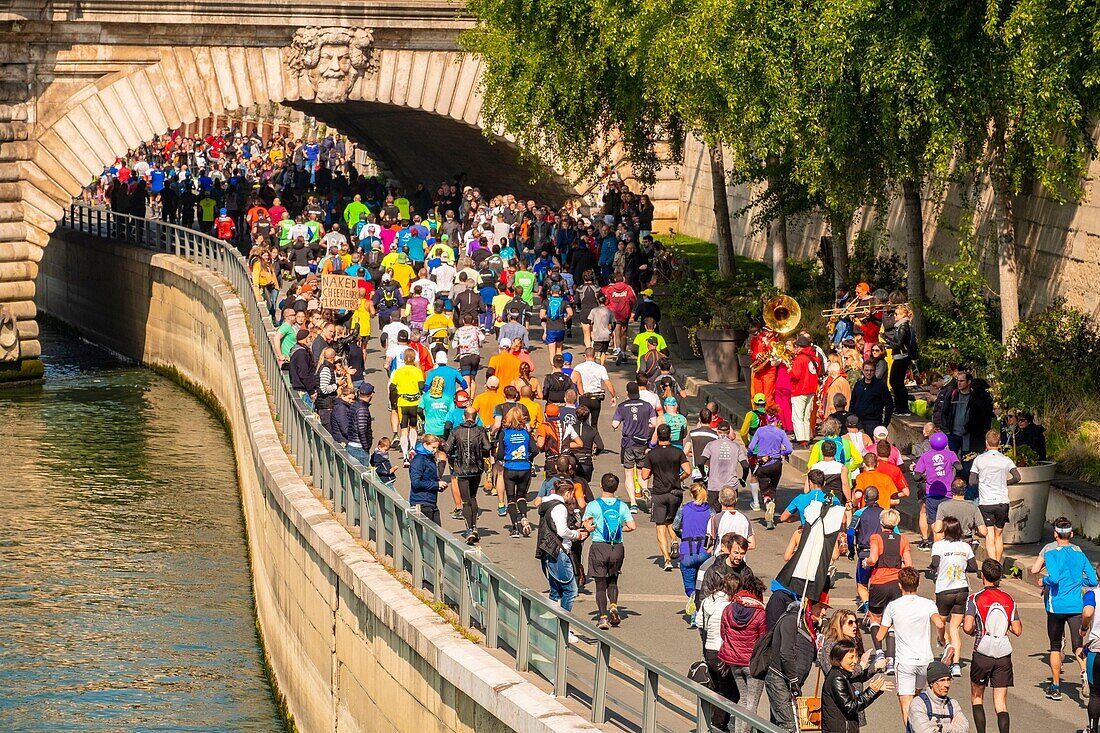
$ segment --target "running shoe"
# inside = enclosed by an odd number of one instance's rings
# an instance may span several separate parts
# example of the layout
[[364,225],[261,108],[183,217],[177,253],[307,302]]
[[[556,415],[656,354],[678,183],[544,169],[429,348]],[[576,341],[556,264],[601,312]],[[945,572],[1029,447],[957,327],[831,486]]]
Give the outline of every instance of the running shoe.
[[520,526],[521,532],[524,537],[528,537],[531,535],[532,529],[530,522],[526,518],[522,518]]
[[513,527],[510,531],[509,536],[513,539],[519,539],[523,537],[523,536],[517,528]]
[[776,508],[774,499],[768,499],[765,504],[764,515],[765,522],[769,529],[774,528],[774,517]]
[[673,569],[673,565],[671,561],[666,560],[664,564],[663,568],[665,572],[671,572]]
[[597,626],[600,630],[609,630],[610,626],[607,616],[600,616]]
[[497,507],[498,515],[502,517],[507,515],[507,506],[502,503],[498,503],[498,509]]
[[857,614],[866,614],[868,611],[869,601],[862,601],[858,605],[856,610]]
[[577,644],[579,641],[579,637],[571,631],[568,634],[568,644],[573,645]]
[[955,649],[951,644],[947,644],[942,652],[940,660],[945,665],[951,666],[955,657]]
[[1062,694],[1060,690],[1060,686],[1052,684],[1048,688],[1046,694],[1046,698],[1055,701],[1060,701],[1062,698]]
[[479,541],[479,535],[476,529],[469,532],[465,538],[465,542],[469,545],[476,545]]
[[618,627],[621,622],[621,616],[617,607],[617,604],[610,604],[608,618],[611,626]]
[[696,604],[693,597],[689,597],[685,606],[684,614],[689,617],[694,615],[696,610]]
[[765,525],[766,530],[774,530],[775,526],[774,521],[768,520],[766,520]]
[[887,663],[885,671],[885,675],[891,676],[895,675],[895,660],[892,658],[887,658]]
[[450,517],[457,520],[463,518],[462,509],[457,507],[451,512]]
[[754,503],[750,505],[750,510],[755,511],[761,511],[762,507],[757,503]]
[[632,514],[638,514],[640,511],[638,506],[636,503],[633,503],[629,504],[629,509]]
[[1081,690],[1081,694],[1083,697],[1089,694],[1090,687],[1088,679],[1088,675],[1087,671],[1082,670],[1081,675],[1082,685]]
[[958,678],[962,676],[961,667],[958,663],[952,664],[950,668],[952,677]]

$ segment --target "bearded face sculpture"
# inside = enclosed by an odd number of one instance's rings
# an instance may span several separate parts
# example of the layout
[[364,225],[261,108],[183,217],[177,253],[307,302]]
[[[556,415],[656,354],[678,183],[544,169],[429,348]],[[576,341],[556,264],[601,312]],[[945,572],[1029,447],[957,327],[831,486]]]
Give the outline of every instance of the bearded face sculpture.
[[287,56],[287,66],[298,75],[299,84],[306,84],[313,89],[315,102],[334,103],[347,101],[354,86],[365,72],[372,70],[372,50],[373,32],[369,29],[323,28],[311,27],[297,30]]

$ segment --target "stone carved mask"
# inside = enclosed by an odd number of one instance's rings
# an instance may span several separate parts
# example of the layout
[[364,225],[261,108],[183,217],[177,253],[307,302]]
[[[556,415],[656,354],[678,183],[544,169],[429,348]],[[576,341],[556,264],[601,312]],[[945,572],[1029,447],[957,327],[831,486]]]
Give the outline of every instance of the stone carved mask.
[[317,102],[332,103],[347,101],[351,91],[362,75],[372,69],[372,51],[373,31],[365,28],[354,29],[309,27],[298,30],[287,53],[286,63],[291,70],[297,73],[300,84],[308,82],[314,91],[314,97]]

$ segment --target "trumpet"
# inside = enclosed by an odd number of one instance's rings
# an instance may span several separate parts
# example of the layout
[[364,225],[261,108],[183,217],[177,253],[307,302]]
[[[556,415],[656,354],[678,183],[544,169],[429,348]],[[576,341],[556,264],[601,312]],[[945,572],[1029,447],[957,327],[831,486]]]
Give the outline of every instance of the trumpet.
[[858,300],[851,303],[841,308],[835,308],[825,309],[821,311],[821,315],[826,318],[833,319],[838,319],[848,317],[865,317],[877,310],[894,309],[902,305],[912,308],[909,303],[900,304],[880,303],[860,303]]

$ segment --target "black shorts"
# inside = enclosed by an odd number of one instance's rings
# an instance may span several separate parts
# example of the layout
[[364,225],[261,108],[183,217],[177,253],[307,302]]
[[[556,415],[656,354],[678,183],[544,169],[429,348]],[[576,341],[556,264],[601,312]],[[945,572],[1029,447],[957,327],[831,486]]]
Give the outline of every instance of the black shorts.
[[644,459],[647,449],[647,445],[629,445],[621,448],[621,464],[624,468],[628,469],[640,466],[641,461]]
[[589,552],[588,575],[593,578],[604,578],[617,576],[621,573],[625,555],[622,543],[611,544],[603,542],[591,542]]
[[886,606],[891,602],[901,597],[902,593],[898,581],[894,581],[878,584],[872,584],[868,586],[868,610],[872,613],[880,615],[884,612]]
[[657,494],[652,494],[650,510],[651,518],[654,524],[661,525],[671,525],[682,502],[682,492],[676,491]]
[[1014,686],[1013,668],[1011,655],[996,658],[987,656],[979,652],[975,651],[972,656],[970,671],[970,677],[973,684],[996,688],[1006,688]]
[[992,526],[1002,530],[1007,525],[1009,505],[1008,503],[999,503],[1001,504],[983,505],[979,505],[979,509],[986,526]]
[[610,341],[593,341],[593,348],[596,353],[606,353],[608,350]]
[[461,376],[476,376],[480,368],[480,363],[481,357],[477,353],[459,356],[459,368]]
[[935,598],[939,615],[947,619],[950,614],[965,615],[965,610],[969,592],[967,588],[961,588],[936,593]]
[[1047,631],[1050,651],[1060,651],[1063,643],[1065,627],[1068,623],[1070,631],[1070,642],[1072,651],[1083,647],[1083,642],[1080,635],[1081,623],[1081,614],[1053,613],[1047,612]]
[[399,419],[398,424],[399,429],[404,428],[417,428],[419,424],[420,410],[419,406],[398,406],[398,415]]

